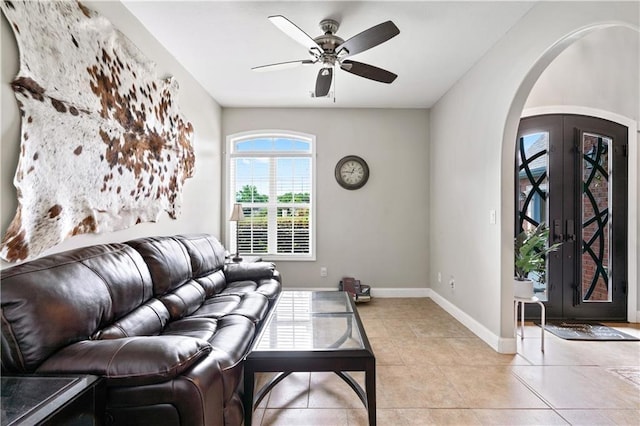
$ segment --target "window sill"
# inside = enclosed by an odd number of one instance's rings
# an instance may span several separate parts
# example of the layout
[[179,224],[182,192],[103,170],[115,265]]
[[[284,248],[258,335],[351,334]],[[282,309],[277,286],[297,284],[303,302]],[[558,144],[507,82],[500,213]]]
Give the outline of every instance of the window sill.
[[[287,261],[298,262],[309,262],[316,261],[315,256],[307,256],[303,257],[299,256],[279,255],[259,255],[264,261],[277,262]],[[254,256],[259,256],[257,255],[251,255]]]

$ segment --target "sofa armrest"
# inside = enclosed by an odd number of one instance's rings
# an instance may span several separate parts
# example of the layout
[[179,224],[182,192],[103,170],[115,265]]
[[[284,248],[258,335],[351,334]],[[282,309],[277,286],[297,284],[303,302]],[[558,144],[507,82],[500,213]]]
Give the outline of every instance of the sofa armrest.
[[248,280],[257,281],[264,278],[273,278],[278,273],[275,269],[275,264],[271,262],[263,262],[247,263],[230,263],[225,265],[224,270],[226,281],[230,282]]
[[190,368],[212,350],[211,344],[203,340],[181,336],[139,336],[105,340],[86,340],[67,346],[50,357],[37,369],[37,373],[78,373],[98,375],[106,378],[107,384],[122,386],[144,385],[168,381]]

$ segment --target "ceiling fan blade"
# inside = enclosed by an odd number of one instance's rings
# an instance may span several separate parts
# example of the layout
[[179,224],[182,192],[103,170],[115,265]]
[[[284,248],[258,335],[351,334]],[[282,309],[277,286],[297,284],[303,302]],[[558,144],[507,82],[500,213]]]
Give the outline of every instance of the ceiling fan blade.
[[315,97],[325,97],[328,95],[331,85],[332,81],[333,69],[331,68],[322,68],[319,72],[317,77],[315,91]]
[[368,29],[352,37],[336,47],[335,51],[339,53],[344,50],[348,54],[341,56],[344,57],[351,56],[369,49],[378,45],[394,37],[400,33],[400,31],[392,21],[387,21]]
[[341,68],[346,71],[359,76],[369,79],[384,83],[392,83],[397,77],[397,75],[389,71],[367,64],[349,60],[344,60],[341,64]]
[[316,49],[319,54],[323,52],[322,48],[307,34],[296,25],[283,16],[279,15],[275,15],[267,18],[282,31],[290,37],[305,47],[309,50]]
[[299,60],[295,61],[291,61],[260,66],[250,68],[254,71],[261,72],[271,71],[275,71],[285,69],[292,68],[303,65],[310,65],[315,63],[315,61],[309,60]]

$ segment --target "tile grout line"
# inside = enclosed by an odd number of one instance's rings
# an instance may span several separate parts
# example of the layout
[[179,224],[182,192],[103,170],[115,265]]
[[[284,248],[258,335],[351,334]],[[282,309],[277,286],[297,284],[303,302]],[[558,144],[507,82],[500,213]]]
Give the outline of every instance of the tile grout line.
[[306,408],[311,408],[309,404],[310,404],[311,385],[311,380],[312,372],[309,372],[308,379],[307,389],[306,396],[307,401],[306,406]]
[[[561,415],[557,411],[556,407],[552,406],[554,405],[544,397],[523,378],[518,375],[515,371],[511,370],[510,373],[537,397],[550,409],[554,411],[556,414]],[[535,365],[531,367],[536,367]]]

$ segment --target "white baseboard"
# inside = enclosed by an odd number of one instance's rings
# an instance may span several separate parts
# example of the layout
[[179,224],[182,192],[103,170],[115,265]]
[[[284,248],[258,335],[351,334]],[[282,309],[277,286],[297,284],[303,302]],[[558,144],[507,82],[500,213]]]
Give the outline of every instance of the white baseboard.
[[287,291],[336,291],[339,289],[336,287],[292,287],[284,286],[282,290]]
[[460,322],[472,332],[496,351],[500,353],[509,354],[517,353],[517,343],[515,338],[503,338],[493,333],[483,325],[434,291],[430,289],[430,293],[429,297],[437,303],[442,308]]
[[517,354],[517,339],[513,338],[498,338],[498,349],[493,348],[499,353],[504,354]]
[[[371,297],[388,298],[410,298],[429,297],[430,289],[426,288],[380,288],[376,287],[371,289]],[[334,287],[285,287],[282,289],[289,291],[335,291],[338,289]]]

